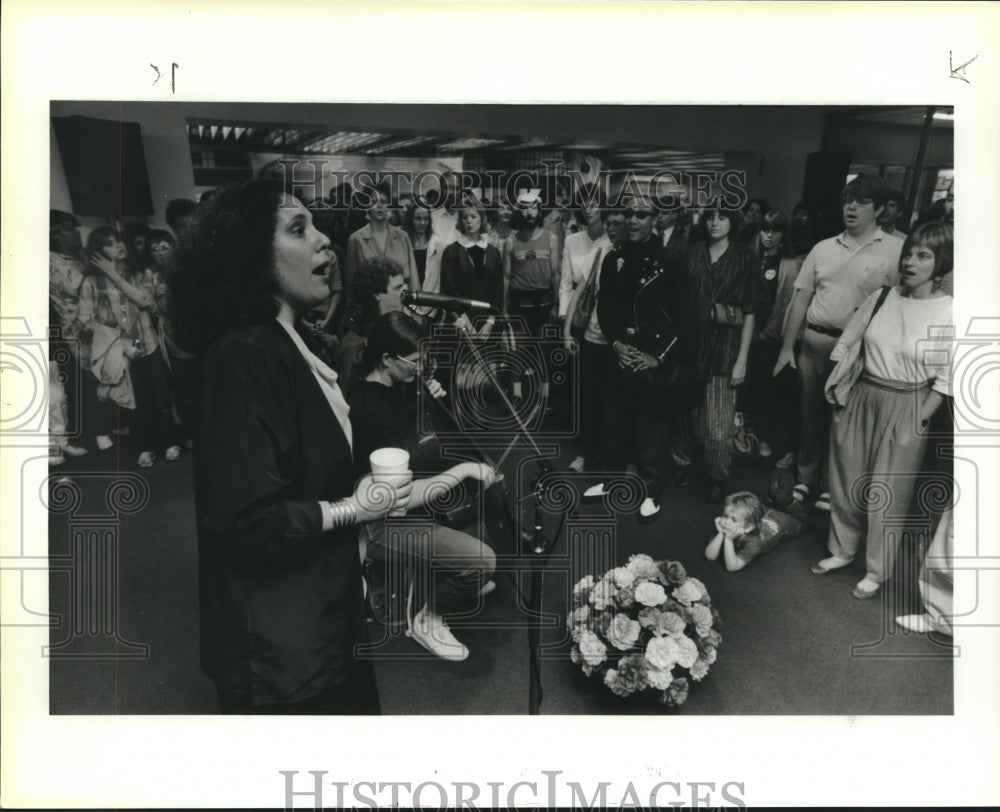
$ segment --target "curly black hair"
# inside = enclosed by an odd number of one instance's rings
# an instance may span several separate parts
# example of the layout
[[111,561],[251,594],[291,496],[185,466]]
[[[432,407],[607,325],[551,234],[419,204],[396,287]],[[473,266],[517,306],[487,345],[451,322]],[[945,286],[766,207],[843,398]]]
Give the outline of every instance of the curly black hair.
[[351,305],[344,319],[344,331],[352,330],[360,335],[367,335],[371,326],[380,314],[378,301],[374,296],[387,292],[390,279],[395,276],[404,276],[403,267],[393,259],[386,257],[374,257],[360,264],[351,281]]
[[267,323],[278,313],[277,281],[273,271],[273,245],[279,208],[286,194],[281,182],[271,179],[256,179],[220,188],[208,201],[198,206],[194,219],[180,234],[173,267],[168,283],[171,294],[171,315],[178,343],[188,351],[200,355],[225,332],[236,327]]

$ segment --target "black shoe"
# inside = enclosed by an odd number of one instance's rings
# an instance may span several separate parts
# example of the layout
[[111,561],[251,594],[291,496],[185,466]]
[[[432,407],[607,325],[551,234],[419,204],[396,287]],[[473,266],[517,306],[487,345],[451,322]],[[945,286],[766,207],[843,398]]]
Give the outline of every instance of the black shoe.
[[710,479],[707,494],[707,500],[713,504],[720,504],[724,501],[725,495],[725,483],[720,480]]
[[680,469],[674,481],[675,487],[685,487],[691,484],[691,466],[685,466]]

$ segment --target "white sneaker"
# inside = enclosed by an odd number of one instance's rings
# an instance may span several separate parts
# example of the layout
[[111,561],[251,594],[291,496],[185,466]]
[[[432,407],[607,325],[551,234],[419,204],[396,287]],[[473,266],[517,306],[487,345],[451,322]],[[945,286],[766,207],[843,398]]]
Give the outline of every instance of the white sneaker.
[[181,455],[181,451],[180,447],[175,445],[170,447],[166,449],[165,456],[165,460],[168,462],[173,462],[179,460]]
[[451,661],[462,661],[468,658],[469,652],[466,646],[457,641],[442,617],[424,609],[414,617],[410,626],[406,631],[406,635],[410,637],[430,652],[443,659]]
[[496,588],[496,584],[493,580],[489,580],[482,586],[477,595],[484,597],[489,594],[493,592]]
[[98,435],[95,442],[98,450],[102,451],[110,449],[114,444],[109,435]]
[[569,470],[576,472],[584,472],[585,460],[583,456],[577,456],[568,466]]
[[791,468],[795,463],[795,454],[792,452],[787,452],[776,464],[776,468],[786,469]]
[[67,444],[62,450],[64,454],[74,457],[85,456],[88,452],[86,448],[79,447]]
[[771,445],[765,442],[760,442],[758,451],[760,458],[770,458],[773,454],[773,449]]
[[49,452],[48,459],[49,465],[59,465],[64,463],[65,461],[61,448],[58,446],[51,446]]
[[605,493],[605,483],[601,482],[591,486],[583,492],[583,498],[595,498],[603,496]]
[[814,504],[815,509],[829,512],[831,508],[830,496],[828,492],[822,492],[819,496]]
[[659,502],[650,497],[646,497],[641,504],[639,510],[640,519],[649,519],[658,514],[661,509]]

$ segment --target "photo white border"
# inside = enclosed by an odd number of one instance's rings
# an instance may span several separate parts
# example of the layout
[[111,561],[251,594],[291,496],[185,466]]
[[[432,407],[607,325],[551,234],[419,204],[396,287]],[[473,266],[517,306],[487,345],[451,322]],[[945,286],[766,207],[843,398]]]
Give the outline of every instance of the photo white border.
[[[501,102],[871,104],[954,105],[958,233],[955,313],[960,335],[971,316],[996,315],[1000,278],[998,167],[1000,6],[974,3],[493,3],[189,2],[6,2],[2,8],[3,145],[0,304],[4,316],[25,316],[38,335],[47,323],[45,259],[49,158],[49,101],[55,99],[246,101]],[[389,717],[352,721],[321,719],[190,717],[49,717],[45,628],[2,628],[2,806],[175,806],[276,807],[284,803],[282,770],[327,770],[327,780],[465,781],[490,782],[545,781],[541,770],[563,770],[560,780],[648,787],[659,781],[743,782],[746,805],[979,804],[999,802],[998,637],[995,626],[956,631],[955,717],[470,717]],[[981,530],[982,554],[997,556],[997,437],[977,442],[981,516],[958,509],[956,537]],[[5,556],[18,554],[21,494],[3,487],[0,542]],[[22,461],[42,450],[0,447],[0,483],[18,483]],[[982,618],[997,623],[997,572],[980,577]],[[163,82],[152,85],[149,63],[179,63],[177,95]],[[957,64],[976,56],[962,82],[949,74],[949,50]],[[45,535],[46,516],[38,509],[27,532]],[[5,618],[20,596],[7,589],[0,596]],[[1000,414],[994,390],[981,408],[984,414]]]

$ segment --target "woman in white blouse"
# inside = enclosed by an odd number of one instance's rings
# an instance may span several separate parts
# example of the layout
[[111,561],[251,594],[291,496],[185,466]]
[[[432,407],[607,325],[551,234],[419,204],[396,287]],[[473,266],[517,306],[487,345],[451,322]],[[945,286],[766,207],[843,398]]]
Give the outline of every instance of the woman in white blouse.
[[883,525],[885,514],[906,515],[926,446],[928,425],[933,414],[951,393],[950,359],[951,355],[952,298],[941,290],[941,280],[953,267],[953,231],[948,225],[933,223],[918,228],[905,240],[900,261],[899,285],[889,290],[873,318],[882,290],[876,291],[861,305],[845,329],[831,356],[838,362],[855,341],[863,341],[863,372],[848,395],[844,410],[835,415],[830,444],[831,526],[828,547],[831,554],[812,568],[819,575],[850,564],[863,540],[867,540],[866,575],[852,590],[856,599],[872,598],[891,573],[901,534]]
[[601,203],[596,198],[585,201],[577,213],[576,217],[583,230],[566,235],[562,255],[560,288],[559,293],[559,318],[567,317],[570,301],[576,288],[588,279],[596,259],[610,249],[610,243],[605,233]]

